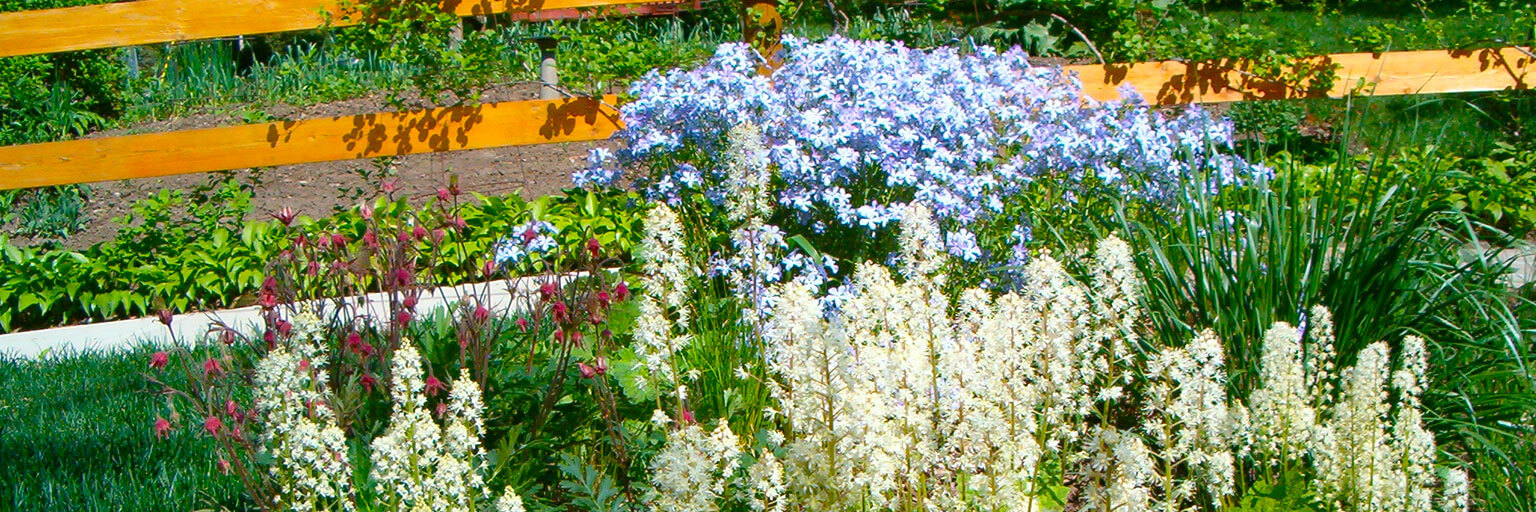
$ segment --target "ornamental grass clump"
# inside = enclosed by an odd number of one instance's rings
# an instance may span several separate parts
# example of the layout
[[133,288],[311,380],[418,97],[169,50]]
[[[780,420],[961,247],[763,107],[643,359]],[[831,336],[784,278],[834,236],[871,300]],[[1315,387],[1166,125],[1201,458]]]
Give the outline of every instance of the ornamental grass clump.
[[1178,181],[1198,170],[1211,170],[1211,186],[1243,182],[1269,172],[1223,152],[1232,145],[1232,126],[1192,107],[1171,118],[1158,113],[1130,91],[1127,100],[1099,103],[1083,96],[1079,81],[1058,68],[1032,66],[1019,49],[998,53],[984,46],[967,55],[948,47],[924,52],[885,42],[854,41],[835,36],[820,42],[786,37],[783,66],[767,77],[758,74],[755,56],[745,45],[723,44],[711,60],[694,70],[651,73],[632,86],[633,101],[623,106],[622,150],[594,149],[588,167],[573,177],[578,185],[610,185],[627,173],[653,198],[676,205],[699,194],[718,205],[728,201],[738,179],[731,170],[733,129],[745,125],[758,126],[766,151],[759,157],[773,174],[770,198],[782,217],[804,227],[803,234],[838,234],[860,238],[892,232],[903,204],[914,199],[927,203],[940,221],[945,250],[963,261],[1005,260],[1022,252],[1030,220],[1020,215],[1020,192],[1040,180],[1064,182],[1069,202],[1090,187],[1157,203],[1173,199]]
[[1295,506],[1354,511],[1466,510],[1467,477],[1450,461],[1439,460],[1433,435],[1423,427],[1420,398],[1426,364],[1423,340],[1411,336],[1394,345],[1373,343],[1356,362],[1335,372],[1331,321],[1325,309],[1315,309],[1308,332],[1277,323],[1267,338],[1258,389],[1245,399],[1230,390],[1224,345],[1212,330],[1170,347],[1147,334],[1140,296],[1143,285],[1127,244],[1114,236],[1100,242],[1081,280],[1048,252],[1031,259],[1026,288],[1000,294],[977,288],[946,295],[945,250],[928,207],[915,202],[901,211],[901,254],[895,271],[874,263],[857,264],[839,309],[828,308],[810,285],[792,280],[775,285],[761,341],[771,394],[770,427],[755,447],[736,442],[723,424],[711,433],[690,418],[677,422],[653,466],[654,504],[665,509],[712,511],[742,502],[757,510],[1092,510],[1105,512],[1219,510],[1250,502],[1285,481]]

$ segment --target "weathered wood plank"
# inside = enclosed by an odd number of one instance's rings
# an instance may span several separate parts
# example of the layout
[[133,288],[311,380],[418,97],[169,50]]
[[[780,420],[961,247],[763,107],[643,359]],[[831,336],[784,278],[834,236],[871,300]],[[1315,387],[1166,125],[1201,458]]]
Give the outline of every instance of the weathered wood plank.
[[[330,18],[334,27],[363,23],[364,17],[346,12],[338,0],[234,0],[208,1],[178,0],[138,0],[126,2],[42,10],[0,13],[0,57],[281,32],[319,28]],[[584,15],[582,10],[621,15],[668,14],[697,5],[697,0],[442,0],[442,6],[464,17],[509,12],[516,19],[534,21],[577,18]]]
[[544,143],[604,140],[618,128],[618,116],[610,107],[618,98],[609,96],[602,99],[581,98],[493,103],[470,107],[454,107],[257,124],[0,147],[0,189],[8,189],[137,178],[315,162]]
[[1119,99],[1119,88],[1128,84],[1150,102],[1162,104],[1227,102],[1249,100],[1313,97],[1342,97],[1348,95],[1389,95],[1526,90],[1536,87],[1536,58],[1518,48],[1499,49],[1407,51],[1403,52],[1335,54],[1308,59],[1304,65],[1337,65],[1337,79],[1330,90],[1318,95],[1291,89],[1281,84],[1258,78],[1244,71],[1249,64],[1239,60],[1186,62],[1168,61],[1122,64],[1069,66],[1068,70],[1077,72],[1089,96],[1102,100]]

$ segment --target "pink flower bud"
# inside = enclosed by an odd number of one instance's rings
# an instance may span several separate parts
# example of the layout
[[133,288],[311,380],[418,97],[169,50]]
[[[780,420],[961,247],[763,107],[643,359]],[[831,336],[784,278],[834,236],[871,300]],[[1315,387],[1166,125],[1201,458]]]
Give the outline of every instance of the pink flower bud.
[[529,328],[529,324],[526,318],[519,318],[516,322],[517,326],[521,332],[527,332]]
[[292,323],[286,320],[279,320],[277,324],[277,330],[279,335],[285,338],[290,337],[292,330]]
[[411,293],[404,296],[402,300],[402,306],[408,309],[414,310],[414,309],[418,303],[418,299],[415,293]]
[[339,250],[343,248],[347,242],[346,236],[340,233],[336,233],[331,236],[331,244]]
[[445,232],[441,228],[437,228],[431,231],[432,244],[436,245],[441,243],[445,236]]
[[285,206],[280,210],[271,214],[272,216],[286,227],[291,225],[296,218],[297,214],[291,209]]
[[473,313],[473,319],[478,324],[482,324],[487,321],[490,313],[489,309],[483,305],[477,305]]
[[220,334],[221,342],[226,345],[232,345],[236,340],[236,334],[234,330],[228,329],[223,329]]
[[625,281],[620,281],[616,286],[614,292],[614,296],[618,302],[626,301],[630,296],[630,291]]
[[396,236],[397,242],[403,244],[410,242],[412,240],[411,233],[406,231],[402,231],[398,232]]
[[203,365],[205,376],[211,378],[220,376],[223,372],[220,364],[217,359],[211,358],[206,359]]
[[149,366],[153,369],[163,369],[168,363],[168,353],[163,351],[158,351],[151,355]]
[[171,428],[170,422],[164,417],[157,416],[153,426],[153,430],[157,438],[163,439],[169,435]]
[[217,467],[221,473],[226,475],[230,474],[231,470],[231,465],[227,459],[221,457],[217,462]]
[[399,310],[396,315],[396,321],[399,325],[404,326],[409,324],[412,320],[412,315],[410,311],[406,310]]
[[435,412],[438,417],[442,417],[446,415],[448,403],[439,403],[435,408]]
[[377,238],[373,230],[369,229],[364,234],[362,238],[363,243],[368,247],[376,249],[380,247],[379,243],[377,242]]
[[206,417],[204,424],[205,431],[210,435],[217,437],[224,423],[215,415],[210,415]]
[[363,219],[368,220],[373,219],[374,209],[369,203],[364,203],[360,205],[360,214]]
[[377,380],[370,374],[364,374],[361,379],[361,383],[365,389],[365,393],[370,394],[372,393],[373,389],[377,384]]
[[447,390],[447,386],[441,381],[434,376],[429,376],[425,383],[425,391],[428,396],[437,396]]
[[306,272],[309,277],[317,277],[320,269],[320,265],[318,261],[310,261],[308,264],[307,272]]
[[240,411],[238,405],[232,400],[227,400],[226,405],[226,415],[233,417],[237,417]]
[[396,180],[385,180],[382,185],[382,190],[387,194],[393,193],[396,190],[397,186]]
[[593,378],[598,374],[595,368],[582,362],[578,362],[578,368],[580,373],[583,378],[589,379]]
[[587,241],[586,248],[592,257],[595,258],[599,256],[602,248],[601,243],[595,238],[591,238]]
[[442,202],[446,202],[450,200],[450,193],[448,189],[444,188],[438,188],[436,192],[436,196],[438,200]]
[[428,235],[427,230],[423,227],[418,225],[413,227],[412,234],[416,240],[420,241],[425,239]]
[[159,322],[168,327],[172,324],[173,314],[169,309],[162,309],[158,311],[157,315]]

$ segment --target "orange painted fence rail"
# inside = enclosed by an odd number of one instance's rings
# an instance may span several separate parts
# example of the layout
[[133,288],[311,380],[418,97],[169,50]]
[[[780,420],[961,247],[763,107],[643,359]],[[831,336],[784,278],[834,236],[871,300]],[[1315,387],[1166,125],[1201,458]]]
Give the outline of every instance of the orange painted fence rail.
[[1507,47],[1495,49],[1407,51],[1399,52],[1334,54],[1303,59],[1303,66],[1334,66],[1337,77],[1330,90],[1317,94],[1309,94],[1246,72],[1247,62],[1240,60],[1182,62],[1168,61],[1122,64],[1069,66],[1069,70],[1079,74],[1087,94],[1101,100],[1118,99],[1121,85],[1130,85],[1151,103],[1165,104],[1230,102],[1235,101],[1315,97],[1373,96],[1536,89],[1536,56],[1530,48]]
[[618,98],[609,95],[600,100],[592,98],[500,102],[474,106],[453,107],[256,124],[0,147],[0,189],[9,189],[139,178],[291,164],[546,143],[605,140],[618,128],[618,114],[610,107]]
[[[340,0],[137,0],[125,2],[42,10],[0,13],[0,57],[282,32],[320,28],[330,21],[331,26],[347,26],[366,22],[366,17],[345,11]],[[578,18],[589,15],[664,15],[699,6],[698,0],[442,0],[442,7],[461,16],[513,13],[514,20],[535,21]]]
[[[250,168],[255,167],[542,143],[603,140],[620,128],[613,97],[600,100],[582,98],[548,101],[525,101],[306,120],[0,147],[0,189],[9,189]],[[1334,89],[1325,95],[1389,95],[1531,89],[1536,83],[1536,58],[1518,48],[1463,51],[1430,51],[1329,55],[1315,58],[1339,65]],[[1163,62],[1069,67],[1083,80],[1086,95],[1103,100],[1118,98],[1121,85],[1128,85],[1155,103],[1219,102],[1302,97],[1306,95],[1243,73],[1241,61],[1191,63]]]

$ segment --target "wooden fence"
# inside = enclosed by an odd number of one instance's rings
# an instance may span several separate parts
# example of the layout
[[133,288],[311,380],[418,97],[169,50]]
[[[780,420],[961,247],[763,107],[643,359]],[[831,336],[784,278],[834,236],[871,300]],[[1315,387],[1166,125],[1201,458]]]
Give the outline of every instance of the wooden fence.
[[[612,97],[491,103],[475,106],[391,112],[0,147],[0,190],[315,162],[544,143],[603,140],[621,127]],[[1331,90],[1307,94],[1252,75],[1246,61],[1156,62],[1068,67],[1082,79],[1085,95],[1101,100],[1118,99],[1120,87],[1128,86],[1153,103],[1168,104],[1355,95],[1391,95],[1531,89],[1536,83],[1536,56],[1527,47],[1497,49],[1339,54],[1315,57],[1302,65],[1335,67],[1338,78]],[[341,0],[228,0],[210,3],[179,0],[140,0],[132,2],[40,11],[0,14],[0,56],[296,30],[322,26]],[[690,2],[637,0],[444,0],[443,7],[465,16],[509,12],[530,20],[583,16],[582,8],[619,8],[618,14],[668,14]]]
[[[314,29],[324,26],[348,26],[366,22],[366,17],[348,10],[342,0],[138,0],[127,2],[42,10],[0,13],[0,57],[169,42]],[[630,15],[671,14],[681,9],[698,7],[698,0],[442,0],[442,8],[462,16],[512,13],[515,20],[536,21],[579,18],[585,15],[604,14]]]

